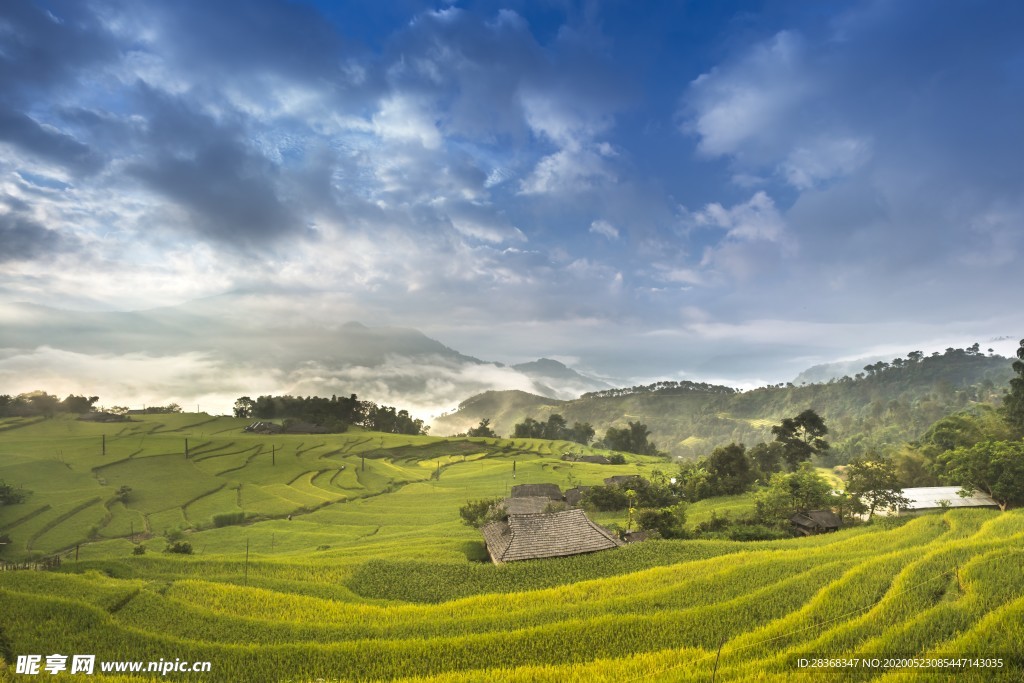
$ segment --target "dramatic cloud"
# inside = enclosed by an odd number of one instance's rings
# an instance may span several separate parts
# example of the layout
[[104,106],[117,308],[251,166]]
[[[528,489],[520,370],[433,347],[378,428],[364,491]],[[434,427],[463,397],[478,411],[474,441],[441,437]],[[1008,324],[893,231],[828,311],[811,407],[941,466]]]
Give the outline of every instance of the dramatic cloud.
[[[0,301],[65,309],[62,324],[0,328],[0,345],[20,358],[47,359],[98,378],[79,355],[107,353],[100,366],[131,366],[201,368],[232,383],[259,364],[224,365],[209,339],[261,339],[281,325],[318,338],[348,320],[420,328],[468,354],[505,363],[561,354],[595,374],[622,379],[710,376],[744,382],[790,379],[794,358],[815,363],[897,343],[924,347],[944,324],[968,337],[1019,336],[1004,296],[1024,286],[1018,262],[1024,246],[1024,139],[1018,119],[1024,104],[1024,5],[986,0],[969,5],[848,0],[809,12],[786,3],[704,7],[653,2],[642,13],[616,3],[364,3],[55,1],[4,3],[0,15]],[[464,389],[521,383],[503,372],[463,377],[464,368],[430,365],[414,383],[399,381],[413,370],[401,354],[376,390],[395,399],[407,389],[420,405],[442,405]],[[146,311],[160,306],[196,312],[159,333],[128,337],[135,346],[71,325],[78,311]],[[312,387],[318,372],[330,383],[375,381],[350,364],[326,362],[327,345],[305,345],[297,335],[280,343],[305,350],[284,362],[268,388]],[[10,361],[9,382],[30,367]]]

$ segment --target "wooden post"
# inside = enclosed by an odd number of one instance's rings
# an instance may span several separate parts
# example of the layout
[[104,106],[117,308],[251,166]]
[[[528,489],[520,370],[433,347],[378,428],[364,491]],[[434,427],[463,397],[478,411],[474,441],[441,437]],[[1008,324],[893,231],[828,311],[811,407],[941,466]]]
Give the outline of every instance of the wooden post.
[[361,456],[361,467],[362,471],[365,471],[365,455]]
[[723,637],[720,643],[716,657],[712,676],[711,683],[714,683],[716,676],[722,648],[725,642],[725,637]]
[[105,435],[104,433],[102,436],[102,455],[104,455],[105,457],[106,452]]
[[189,455],[189,451],[188,440],[189,439],[185,438],[185,458],[188,459]]
[[272,465],[276,467],[276,445],[272,444]]
[[248,584],[248,574],[249,552],[249,540],[247,537],[246,544],[245,567],[244,576],[244,580],[246,587]]
[[75,550],[75,561],[77,562],[79,558],[79,545],[76,545]]

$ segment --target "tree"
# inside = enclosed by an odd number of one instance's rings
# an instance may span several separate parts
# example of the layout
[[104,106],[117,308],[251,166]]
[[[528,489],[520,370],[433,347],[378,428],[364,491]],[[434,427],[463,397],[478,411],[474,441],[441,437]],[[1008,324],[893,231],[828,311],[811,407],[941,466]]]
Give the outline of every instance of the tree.
[[746,491],[754,482],[756,475],[747,456],[745,446],[741,444],[732,443],[727,446],[719,447],[713,450],[706,460],[706,466],[709,476],[711,485],[715,491],[714,495],[734,495]]
[[650,433],[647,426],[638,422],[628,422],[628,427],[620,429],[610,427],[606,432],[604,439],[604,447],[608,449],[640,454],[648,454],[653,455],[657,454],[656,445],[648,440]]
[[773,426],[771,431],[783,448],[783,458],[787,464],[790,471],[795,471],[800,463],[809,460],[814,454],[820,454],[829,449],[830,445],[823,437],[829,432],[823,420],[813,409],[808,409],[793,418],[785,418],[780,425]]
[[686,538],[688,535],[685,528],[685,513],[686,507],[685,503],[680,503],[674,506],[657,509],[645,509],[640,511],[637,520],[640,529],[656,531],[663,538]]
[[537,421],[531,417],[526,417],[524,422],[515,424],[513,431],[513,438],[542,438],[544,430],[544,424]]
[[242,396],[235,401],[233,408],[234,416],[238,418],[251,418],[256,404],[249,396]]
[[496,438],[497,434],[489,427],[490,422],[490,418],[483,418],[477,426],[468,430],[467,436],[472,437],[485,437]]
[[569,440],[579,443],[583,445],[588,445],[595,435],[595,431],[592,425],[587,422],[574,422],[569,435]]
[[29,493],[22,488],[14,488],[13,486],[6,484],[4,480],[0,480],[0,505],[11,505],[23,502]]
[[847,468],[848,479],[846,487],[847,492],[861,500],[867,509],[870,520],[875,510],[881,508],[897,509],[905,506],[910,502],[902,494],[895,465],[890,461],[883,459],[856,458],[850,462]]
[[771,474],[780,470],[783,459],[783,445],[777,441],[765,443],[758,443],[747,451],[747,455],[754,466],[759,470],[765,481],[769,478]]
[[1018,360],[1014,361],[1011,367],[1017,376],[1010,380],[1010,389],[1003,400],[1003,410],[1004,418],[1019,435],[1024,435],[1024,339],[1022,339],[1016,353]]
[[764,521],[775,522],[787,520],[796,513],[819,509],[830,509],[836,501],[831,486],[815,469],[810,463],[805,462],[800,464],[797,470],[791,473],[777,473],[771,477],[768,487],[755,497],[757,516]]
[[60,407],[65,411],[71,413],[82,414],[91,412],[95,403],[99,400],[99,396],[95,396],[87,398],[84,396],[69,395],[60,403]]
[[564,417],[558,414],[550,415],[546,424],[544,425],[541,438],[552,440],[566,439],[568,430],[567,423]]
[[968,447],[957,448],[939,455],[938,462],[943,478],[950,484],[960,484],[963,488],[962,495],[973,490],[979,490],[991,496],[999,505],[1001,509],[1024,504],[1024,441],[983,441]]
[[497,498],[492,499],[486,499],[469,501],[459,509],[460,516],[465,524],[478,528],[494,521],[501,521],[507,518],[507,514],[500,505],[501,500]]

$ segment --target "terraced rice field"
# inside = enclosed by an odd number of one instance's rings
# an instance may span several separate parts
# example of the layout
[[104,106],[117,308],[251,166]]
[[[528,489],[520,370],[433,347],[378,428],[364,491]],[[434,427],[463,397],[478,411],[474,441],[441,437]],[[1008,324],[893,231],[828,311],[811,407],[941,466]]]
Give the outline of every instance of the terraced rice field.
[[[259,438],[238,434],[236,428],[200,437],[223,455],[194,462],[170,451],[166,423],[131,462],[176,458],[200,473],[178,492],[148,486],[144,469],[130,471],[142,479],[140,498],[105,506],[105,496],[121,479],[100,483],[94,469],[104,465],[64,446],[71,472],[87,471],[81,493],[61,476],[53,481],[69,498],[14,526],[10,533],[20,544],[73,530],[94,507],[107,524],[58,572],[0,572],[0,616],[14,653],[91,653],[101,660],[183,660],[212,662],[210,674],[174,674],[157,680],[275,681],[685,681],[1006,680],[1024,680],[1024,512],[956,510],[805,539],[751,543],[720,541],[654,541],[594,555],[496,566],[477,561],[482,549],[477,532],[458,523],[458,507],[468,498],[499,495],[512,483],[548,481],[592,483],[620,471],[648,471],[658,463],[640,460],[621,468],[561,462],[558,445],[488,440],[455,441],[363,434],[317,437],[275,437],[277,465],[251,459]],[[912,670],[858,669],[826,674],[797,668],[799,658],[946,656],[1003,657],[1002,669]],[[197,554],[179,557],[161,553],[162,538],[136,539],[150,550],[134,557],[130,539],[111,537],[133,514],[155,523],[184,525]],[[216,528],[199,523],[209,515],[240,510],[253,515],[247,525]],[[38,493],[23,505],[2,509],[4,521],[42,508]],[[239,468],[226,475],[210,462],[221,457]],[[17,451],[9,437],[29,425],[0,440],[5,459]],[[0,680],[32,680],[0,670]],[[210,478],[222,486],[204,494]],[[517,479],[511,480],[511,459],[516,458]],[[152,680],[141,678],[93,677],[105,680]]]

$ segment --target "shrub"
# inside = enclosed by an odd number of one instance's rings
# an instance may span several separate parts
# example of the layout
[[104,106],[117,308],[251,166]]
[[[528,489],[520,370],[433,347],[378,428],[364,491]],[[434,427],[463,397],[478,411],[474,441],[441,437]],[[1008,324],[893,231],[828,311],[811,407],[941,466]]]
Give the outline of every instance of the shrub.
[[138,545],[133,548],[132,554],[136,556],[144,555],[146,551],[146,546]]
[[499,506],[500,500],[499,498],[468,501],[465,505],[460,508],[459,512],[465,524],[478,528],[494,521],[502,521],[507,519],[507,513]]
[[671,508],[651,509],[641,510],[638,517],[639,529],[655,531],[663,538],[669,539],[674,538],[686,538],[688,534],[684,527],[685,519],[685,508],[682,504]]
[[235,512],[218,514],[213,516],[212,520],[215,527],[222,527],[232,525],[241,524],[245,518],[245,513],[241,511]]
[[176,541],[178,542],[169,543],[165,551],[169,553],[184,554],[193,555],[193,549],[190,543],[182,541]]

